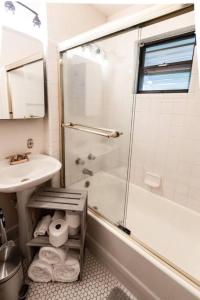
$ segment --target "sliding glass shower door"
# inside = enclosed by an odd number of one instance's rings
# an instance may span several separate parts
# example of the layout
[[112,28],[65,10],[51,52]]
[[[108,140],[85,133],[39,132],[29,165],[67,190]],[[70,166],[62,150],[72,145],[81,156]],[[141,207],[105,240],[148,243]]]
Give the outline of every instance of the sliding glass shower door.
[[77,47],[62,53],[62,68],[61,72],[62,78],[63,100],[63,124],[65,171],[65,186],[80,189],[87,189],[89,194],[89,206],[115,224],[124,224],[124,215],[127,190],[127,181],[130,139],[133,105],[133,90],[134,82],[138,34],[138,30],[133,30]]

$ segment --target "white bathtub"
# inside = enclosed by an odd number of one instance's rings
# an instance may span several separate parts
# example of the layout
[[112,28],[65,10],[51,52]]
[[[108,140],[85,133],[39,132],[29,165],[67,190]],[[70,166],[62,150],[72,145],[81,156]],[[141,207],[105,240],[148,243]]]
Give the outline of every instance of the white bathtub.
[[118,277],[137,298],[139,300],[195,300],[200,299],[200,290],[179,273],[150,252],[134,240],[121,231],[116,227],[105,220],[90,210],[88,216],[87,245],[92,252]]
[[[155,299],[178,300],[200,299],[200,291],[187,277],[193,277],[193,281],[200,281],[200,241],[199,237],[200,219],[200,214],[195,212],[164,198],[152,193],[130,183],[129,190],[129,199],[128,203],[126,225],[132,231],[132,238],[129,237],[93,211],[89,211],[88,241],[89,247],[101,258],[120,275],[121,279],[138,297],[138,299]],[[119,222],[123,215],[124,201],[125,181],[118,177],[101,171],[89,178],[91,184],[89,188],[89,203],[90,207],[98,207],[98,211],[113,222]],[[74,188],[84,188],[85,179],[73,185]],[[162,256],[165,261],[161,260]],[[181,273],[176,270],[180,269]],[[182,276],[184,272],[186,276]]]
[[126,182],[122,179],[109,173],[103,172],[105,171],[100,171],[93,176],[89,177],[74,184],[70,187],[77,189],[81,189],[85,188],[85,182],[88,181],[90,182],[90,186],[86,189],[88,190],[89,206],[94,209],[100,213],[106,218],[114,223],[119,223],[123,220],[124,208],[125,203],[124,202],[125,196]]
[[165,259],[173,266],[178,269],[200,286],[200,214],[174,202],[139,187],[131,184],[129,190],[129,199],[127,215],[127,227],[131,229],[133,235],[154,251]]

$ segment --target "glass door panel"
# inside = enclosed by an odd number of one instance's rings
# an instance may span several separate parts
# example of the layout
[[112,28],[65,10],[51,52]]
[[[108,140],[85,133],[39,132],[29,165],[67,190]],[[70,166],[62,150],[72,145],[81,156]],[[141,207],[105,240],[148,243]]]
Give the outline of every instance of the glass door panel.
[[89,206],[91,207],[115,224],[124,224],[124,217],[128,163],[133,100],[133,85],[135,73],[134,69],[136,61],[135,57],[137,49],[138,30],[133,30],[128,32],[99,40],[67,51],[62,54],[62,68],[64,103],[64,120],[65,174],[65,183],[67,187],[80,188],[84,188],[88,189],[89,197]]

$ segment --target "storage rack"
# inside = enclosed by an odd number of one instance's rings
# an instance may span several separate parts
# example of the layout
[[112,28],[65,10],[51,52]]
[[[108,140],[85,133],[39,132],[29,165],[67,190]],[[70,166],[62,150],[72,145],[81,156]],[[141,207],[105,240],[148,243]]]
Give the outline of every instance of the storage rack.
[[[73,214],[75,213],[80,215],[80,232],[75,236],[70,236],[64,246],[66,246],[70,249],[75,249],[80,251],[80,270],[79,279],[82,280],[82,273],[84,256],[86,229],[87,202],[87,191],[77,190],[72,189],[58,188],[44,187],[32,195],[26,206],[29,210],[33,209],[46,210],[62,210],[67,211],[68,214]],[[29,236],[26,243],[27,247],[28,261],[30,262],[33,256],[32,247],[37,247],[50,246],[49,240],[48,236],[39,236],[33,239],[33,232],[36,224],[32,223],[32,228],[28,228]],[[31,218],[31,211],[29,211],[29,215]]]

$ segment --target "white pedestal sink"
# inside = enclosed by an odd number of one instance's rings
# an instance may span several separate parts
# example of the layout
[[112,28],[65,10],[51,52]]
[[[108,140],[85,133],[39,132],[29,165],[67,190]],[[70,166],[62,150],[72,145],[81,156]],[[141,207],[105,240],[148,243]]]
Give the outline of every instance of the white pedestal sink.
[[19,243],[21,250],[26,258],[28,254],[26,246],[27,239],[30,238],[30,234],[27,229],[28,226],[26,226],[27,222],[31,222],[26,205],[29,198],[37,186],[51,179],[61,168],[61,163],[54,158],[46,155],[38,154],[30,155],[29,161],[16,165],[10,165],[8,160],[0,160],[0,193],[8,193],[17,192],[17,204],[19,228]]

